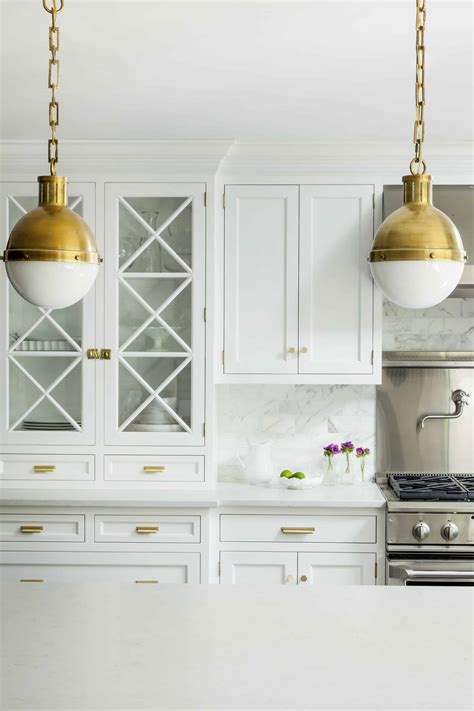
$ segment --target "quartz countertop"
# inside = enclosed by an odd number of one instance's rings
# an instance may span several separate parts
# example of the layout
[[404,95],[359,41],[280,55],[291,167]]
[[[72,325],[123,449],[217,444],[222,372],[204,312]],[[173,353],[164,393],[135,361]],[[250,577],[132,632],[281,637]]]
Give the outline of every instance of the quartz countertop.
[[109,584],[50,585],[3,584],[2,589],[2,649],[0,706],[10,711],[39,709],[89,711],[93,709],[131,711],[139,709],[309,709],[427,711],[437,710],[467,711],[473,708],[473,591],[456,588],[456,604],[447,606],[445,588],[359,586],[303,588],[299,586],[116,586]]
[[385,500],[378,487],[371,482],[362,486],[329,486],[319,485],[311,489],[302,491],[244,484],[218,483],[214,489],[184,490],[93,488],[15,488],[3,487],[0,498],[1,506],[119,507],[201,508],[228,507],[276,507],[295,508],[302,507],[377,508],[385,506]]

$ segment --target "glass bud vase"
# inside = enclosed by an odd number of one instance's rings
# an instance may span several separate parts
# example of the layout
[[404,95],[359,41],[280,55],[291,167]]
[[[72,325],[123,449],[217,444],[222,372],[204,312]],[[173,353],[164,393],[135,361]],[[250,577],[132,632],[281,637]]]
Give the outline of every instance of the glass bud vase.
[[341,474],[341,483],[345,485],[354,485],[354,474],[352,466],[352,460],[350,452],[344,452],[344,457],[342,469]]
[[325,456],[326,462],[326,468],[323,479],[323,484],[329,486],[333,486],[338,483],[337,478],[337,470],[335,466],[334,459],[334,455]]

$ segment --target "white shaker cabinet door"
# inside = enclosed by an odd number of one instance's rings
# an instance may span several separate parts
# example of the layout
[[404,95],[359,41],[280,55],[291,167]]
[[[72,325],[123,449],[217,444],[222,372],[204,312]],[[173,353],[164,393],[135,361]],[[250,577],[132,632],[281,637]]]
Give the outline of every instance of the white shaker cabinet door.
[[298,553],[298,578],[299,584],[318,585],[371,585],[376,584],[376,555],[372,553],[342,553]]
[[306,185],[300,187],[300,217],[299,372],[303,374],[371,374],[373,370],[372,361],[373,339],[373,284],[366,258],[373,238],[373,185]]
[[297,566],[297,554],[284,552],[221,552],[220,559],[221,583],[228,584],[268,584],[272,585],[289,584],[296,584]]
[[225,331],[224,372],[234,374],[297,374],[298,246],[298,186],[276,185],[232,185],[225,187]]

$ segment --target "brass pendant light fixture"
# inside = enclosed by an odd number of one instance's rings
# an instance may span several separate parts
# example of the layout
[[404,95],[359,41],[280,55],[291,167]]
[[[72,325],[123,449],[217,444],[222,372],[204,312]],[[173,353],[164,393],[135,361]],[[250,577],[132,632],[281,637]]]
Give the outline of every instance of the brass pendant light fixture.
[[51,91],[51,99],[49,105],[49,121],[51,136],[48,142],[48,159],[51,175],[38,177],[39,187],[39,205],[20,219],[12,230],[3,257],[8,277],[14,288],[24,299],[37,306],[49,309],[65,308],[81,300],[93,285],[97,275],[100,258],[94,238],[89,228],[79,215],[67,207],[67,177],[57,176],[58,144],[56,129],[59,124],[59,104],[57,98],[57,90],[59,86],[59,60],[57,56],[60,45],[60,34],[56,16],[64,8],[64,0],[50,0],[51,6],[47,5],[47,0],[42,0],[43,7],[51,16],[51,25],[49,29],[49,48],[51,55],[49,60],[48,85]]
[[403,176],[403,206],[388,216],[377,231],[369,257],[370,266],[374,280],[388,299],[406,308],[427,308],[443,301],[453,290],[460,280],[467,257],[458,230],[449,217],[433,206],[431,176],[426,173],[426,165],[423,155],[425,88],[425,29],[427,0],[416,0],[416,81],[415,92],[416,114],[414,129],[415,156],[410,163],[410,175]]

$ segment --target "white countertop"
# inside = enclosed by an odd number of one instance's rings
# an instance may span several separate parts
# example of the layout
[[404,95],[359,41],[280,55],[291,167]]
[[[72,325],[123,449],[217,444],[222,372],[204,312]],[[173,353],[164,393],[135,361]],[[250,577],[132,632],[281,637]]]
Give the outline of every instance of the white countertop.
[[474,593],[466,588],[456,588],[456,604],[446,605],[446,588],[362,587],[299,588],[294,586],[270,587],[206,586],[174,587],[52,584],[36,585],[5,584],[2,589],[2,650],[0,706],[6,710],[56,709],[134,711],[149,709],[321,709],[469,711],[474,705],[472,682]]
[[385,499],[375,484],[369,483],[362,486],[327,486],[319,485],[306,491],[290,490],[244,484],[218,483],[215,489],[185,490],[145,490],[82,488],[61,489],[45,488],[15,488],[3,487],[0,496],[0,503],[4,506],[48,506],[141,507],[186,507],[203,508],[244,506],[273,507],[334,507],[365,508],[384,507]]

